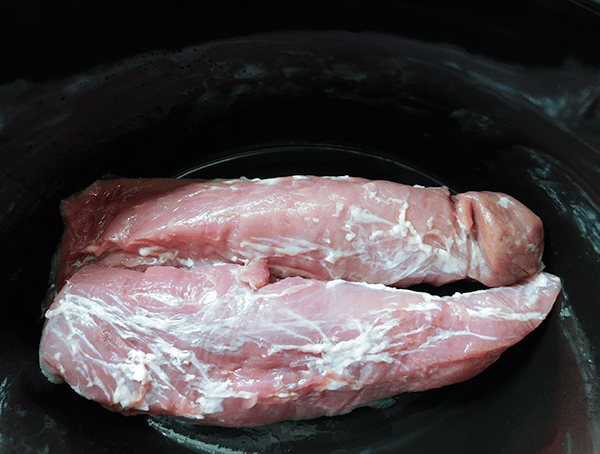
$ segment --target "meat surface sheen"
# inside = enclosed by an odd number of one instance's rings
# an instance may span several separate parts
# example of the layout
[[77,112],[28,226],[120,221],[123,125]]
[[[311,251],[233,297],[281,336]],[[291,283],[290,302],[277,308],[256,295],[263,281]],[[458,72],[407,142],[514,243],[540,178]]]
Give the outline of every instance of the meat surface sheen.
[[346,413],[363,404],[408,391],[421,391],[470,379],[495,361],[504,350],[522,339],[547,316],[560,290],[560,279],[546,273],[537,274],[516,285],[444,297],[379,285],[289,277],[254,290],[237,278],[243,267],[231,264],[205,264],[187,269],[156,265],[143,271],[85,265],[73,276],[49,308],[40,347],[40,360],[43,372],[54,382],[66,381],[76,392],[113,410],[129,414],[142,413],[171,415],[207,424],[230,426],[256,426],[280,421]]
[[93,255],[83,252],[89,245],[97,241],[118,214],[139,204],[167,194],[177,188],[191,184],[193,180],[159,178],[155,179],[126,179],[98,180],[83,191],[68,198],[61,203],[61,214],[66,226],[56,257],[56,265],[54,271],[54,280],[59,290],[67,279],[75,273],[83,264],[94,261]]
[[[62,211],[68,228],[59,253],[58,288],[83,264],[96,262],[109,254],[113,263],[104,266],[134,266],[158,263],[185,267],[201,258],[240,264],[266,260],[271,273],[279,277],[301,276],[326,280],[340,279],[405,287],[419,283],[439,285],[466,278],[494,287],[511,284],[540,271],[544,234],[541,220],[521,203],[504,193],[472,192],[452,196],[446,187],[428,188],[348,177],[319,177],[296,176],[259,180],[197,181],[189,180],[119,180],[95,183],[90,189],[65,202]],[[251,282],[255,288],[266,282]]]

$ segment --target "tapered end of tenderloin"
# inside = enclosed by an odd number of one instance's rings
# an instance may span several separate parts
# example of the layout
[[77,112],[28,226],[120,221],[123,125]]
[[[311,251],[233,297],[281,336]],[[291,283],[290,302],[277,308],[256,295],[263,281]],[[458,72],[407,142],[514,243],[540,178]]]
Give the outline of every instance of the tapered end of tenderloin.
[[541,270],[542,266],[541,260],[544,248],[544,230],[542,220],[524,205],[512,197],[505,194],[492,192],[468,192],[456,196],[456,207],[459,221],[475,240],[475,247],[483,257],[472,254],[472,262],[468,277],[476,280],[490,287],[495,287],[513,284]]

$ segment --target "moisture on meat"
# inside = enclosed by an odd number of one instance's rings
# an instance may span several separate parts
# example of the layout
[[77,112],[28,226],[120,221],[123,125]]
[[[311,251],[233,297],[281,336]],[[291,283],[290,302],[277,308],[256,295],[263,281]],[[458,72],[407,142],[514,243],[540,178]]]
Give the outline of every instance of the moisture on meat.
[[[326,280],[340,279],[405,287],[419,283],[439,285],[462,279],[476,280],[490,287],[512,284],[540,270],[544,235],[541,220],[520,202],[505,194],[489,192],[469,192],[453,196],[446,187],[428,188],[348,177],[321,177],[295,176],[260,180],[195,181],[191,180],[117,180],[98,182],[63,204],[62,213],[68,227],[60,248],[57,280],[58,289],[82,265],[104,260],[104,266],[136,267],[157,264],[191,266],[195,260],[210,259],[245,265],[266,260],[271,273],[278,277],[301,276]],[[250,269],[250,283],[256,289],[267,282],[261,277],[255,282]]]
[[360,405],[407,391],[421,391],[470,379],[495,361],[504,350],[522,339],[547,316],[561,288],[559,279],[541,272],[515,285],[443,297],[380,285],[288,277],[254,290],[238,278],[245,268],[235,264],[207,263],[185,268],[152,265],[143,271],[86,264],[70,278],[46,313],[47,318],[40,347],[40,359],[43,372],[54,382],[66,381],[76,392],[113,410],[129,414],[142,413],[170,415],[209,424],[229,426],[256,426],[283,420],[343,414]]

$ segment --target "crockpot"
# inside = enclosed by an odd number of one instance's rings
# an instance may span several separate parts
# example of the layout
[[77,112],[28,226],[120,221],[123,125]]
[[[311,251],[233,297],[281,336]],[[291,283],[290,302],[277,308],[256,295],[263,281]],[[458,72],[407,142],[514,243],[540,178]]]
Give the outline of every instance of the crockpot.
[[[191,9],[176,2],[129,2],[83,6],[72,2],[28,2],[6,8],[0,72],[0,232],[3,310],[0,322],[0,445],[2,452],[39,453],[281,453],[591,453],[600,451],[600,296],[600,8],[596,1],[543,0],[515,2],[487,2],[484,7],[465,2],[325,1],[317,3],[273,2],[223,3]],[[522,201],[543,219],[546,235],[544,268],[562,278],[562,293],[544,323],[477,377],[462,383],[426,392],[401,395],[385,408],[363,407],[343,416],[286,422],[258,428],[219,428],[154,417],[119,415],[81,397],[68,387],[50,384],[39,371],[37,351],[43,322],[42,303],[48,289],[53,256],[63,228],[58,209],[60,201],[102,177],[138,177],[251,178],[294,174],[350,175],[430,186],[447,185],[452,191],[487,190],[506,192]]]

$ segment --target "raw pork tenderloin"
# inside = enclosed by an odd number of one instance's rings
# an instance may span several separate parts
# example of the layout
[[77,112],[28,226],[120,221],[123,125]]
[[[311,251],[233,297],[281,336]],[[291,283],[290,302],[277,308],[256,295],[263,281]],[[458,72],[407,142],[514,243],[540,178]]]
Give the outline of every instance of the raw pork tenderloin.
[[[40,347],[41,370],[54,382],[66,382],[82,395],[118,412],[169,415],[209,424],[232,426],[257,426],[284,420],[341,414],[372,401],[409,391],[421,391],[470,379],[495,361],[504,350],[522,339],[547,316],[560,290],[560,279],[540,271],[544,232],[540,219],[511,196],[479,191],[453,195],[445,188],[427,188],[345,177],[293,177],[261,180],[201,181],[161,179],[100,181],[64,202],[61,208],[67,226],[57,256],[54,300],[48,309]],[[426,283],[438,285],[467,278],[496,288],[444,297],[389,287]]]
[[[131,267],[150,264],[186,266],[196,260],[209,259],[252,265],[257,261],[266,260],[271,273],[278,277],[301,276],[325,280],[340,279],[405,287],[420,283],[439,285],[462,279],[476,280],[490,287],[512,284],[540,270],[544,236],[542,221],[520,202],[505,194],[489,192],[471,192],[452,196],[447,188],[427,188],[347,177],[317,177],[296,176],[259,180],[236,180],[218,181],[122,179],[98,182],[63,204],[62,211],[67,227],[60,249],[57,271],[57,291],[80,266],[95,262],[109,254],[111,262],[102,265]],[[251,282],[256,288],[267,282]]]
[[168,415],[208,424],[230,426],[257,426],[281,421],[347,413],[358,406],[407,391],[422,391],[470,379],[498,359],[500,354],[540,324],[550,310],[561,287],[558,278],[543,272],[512,286],[442,297],[376,284],[353,283],[341,280],[326,281],[297,277],[287,278],[255,290],[237,278],[243,266],[228,264],[208,264],[185,269],[158,265],[143,271],[86,265],[69,280],[45,315],[47,320],[40,348],[41,369],[54,382],[65,381],[80,394],[118,412]]

